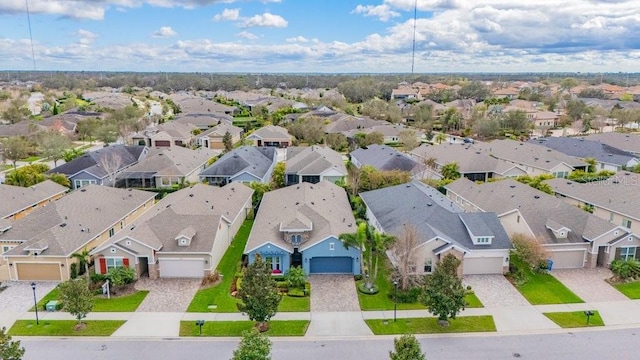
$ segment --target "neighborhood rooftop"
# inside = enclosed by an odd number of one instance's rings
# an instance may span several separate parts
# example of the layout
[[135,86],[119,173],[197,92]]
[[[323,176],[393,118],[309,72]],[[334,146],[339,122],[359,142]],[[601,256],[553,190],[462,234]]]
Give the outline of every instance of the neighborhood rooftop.
[[595,158],[598,162],[603,163],[613,164],[621,166],[626,166],[635,159],[634,155],[617,147],[611,146],[598,141],[580,137],[546,137],[528,141],[534,144],[539,144],[551,149],[558,151],[567,155],[582,159],[591,158]]
[[0,219],[6,218],[16,213],[31,207],[45,200],[65,192],[69,189],[50,180],[45,181],[26,188],[24,187],[0,184]]

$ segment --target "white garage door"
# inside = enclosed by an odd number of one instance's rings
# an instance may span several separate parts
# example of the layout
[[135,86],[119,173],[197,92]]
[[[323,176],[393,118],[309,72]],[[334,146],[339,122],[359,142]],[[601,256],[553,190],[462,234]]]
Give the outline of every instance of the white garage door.
[[160,278],[200,278],[204,277],[204,263],[202,259],[159,259]]
[[552,269],[559,268],[582,268],[584,265],[585,250],[573,250],[571,251],[553,251],[550,256],[553,262]]
[[490,274],[503,274],[503,268],[502,266],[503,262],[503,257],[481,257],[479,258],[464,258],[463,265],[463,274],[467,275]]

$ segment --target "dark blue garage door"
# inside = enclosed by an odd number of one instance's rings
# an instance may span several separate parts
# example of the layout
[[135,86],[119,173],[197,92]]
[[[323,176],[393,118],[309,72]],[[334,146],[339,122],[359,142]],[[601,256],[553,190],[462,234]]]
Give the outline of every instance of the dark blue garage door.
[[310,269],[310,273],[323,274],[329,273],[346,274],[352,274],[352,257],[315,257],[311,258]]

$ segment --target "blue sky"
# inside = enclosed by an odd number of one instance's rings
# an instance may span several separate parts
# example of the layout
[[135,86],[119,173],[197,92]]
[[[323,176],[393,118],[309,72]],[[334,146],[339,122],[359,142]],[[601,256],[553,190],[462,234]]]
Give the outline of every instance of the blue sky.
[[[37,70],[82,70],[242,72],[410,72],[414,22],[413,17],[415,0],[28,0]],[[417,0],[418,9],[416,27],[416,72],[533,71],[547,72],[554,71],[640,71],[640,0],[563,0],[560,4],[555,0],[518,1],[508,0]],[[33,69],[25,0],[0,0],[0,69],[26,70]]]

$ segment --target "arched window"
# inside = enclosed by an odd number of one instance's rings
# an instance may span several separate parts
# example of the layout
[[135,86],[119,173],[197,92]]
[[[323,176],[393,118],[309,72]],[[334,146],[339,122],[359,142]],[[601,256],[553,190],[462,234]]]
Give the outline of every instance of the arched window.
[[297,244],[300,244],[301,242],[301,235],[297,235]]
[[296,236],[295,235],[291,235],[291,243],[294,244],[296,239]]

